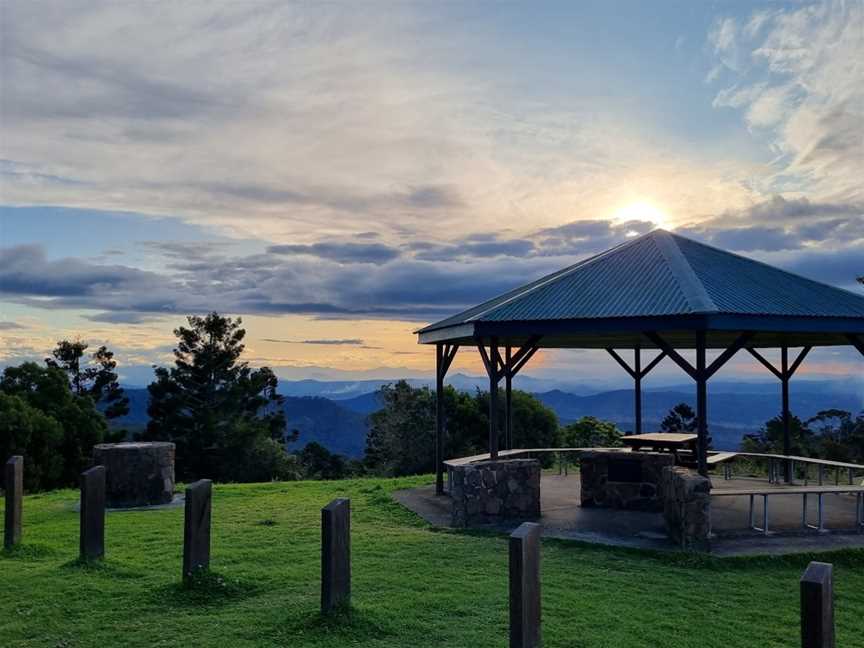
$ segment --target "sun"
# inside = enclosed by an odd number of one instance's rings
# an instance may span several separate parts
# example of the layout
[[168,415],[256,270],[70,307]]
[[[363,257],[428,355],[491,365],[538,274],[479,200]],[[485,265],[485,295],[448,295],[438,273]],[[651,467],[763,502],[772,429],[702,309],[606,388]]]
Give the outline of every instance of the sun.
[[643,221],[649,221],[662,228],[668,228],[669,222],[669,216],[661,209],[647,201],[637,201],[628,204],[616,210],[613,216],[618,223],[623,223],[634,220]]

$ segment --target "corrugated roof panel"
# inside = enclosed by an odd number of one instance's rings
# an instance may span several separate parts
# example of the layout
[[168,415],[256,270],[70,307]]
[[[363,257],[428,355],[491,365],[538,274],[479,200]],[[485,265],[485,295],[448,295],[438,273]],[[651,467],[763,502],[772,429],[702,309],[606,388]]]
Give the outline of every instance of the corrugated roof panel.
[[832,317],[864,317],[864,297],[850,292],[811,280],[747,258],[704,245],[680,236],[673,235],[678,245],[720,313],[791,316]]
[[698,313],[719,314],[823,317],[864,317],[864,297],[798,276],[753,260],[717,249],[662,230],[656,230],[645,235],[427,327],[422,332],[469,322],[484,322],[670,316]]
[[644,237],[633,244],[620,248],[616,252],[576,270],[489,311],[478,317],[480,321],[533,320],[619,317],[689,313],[690,308],[659,248],[652,238]]

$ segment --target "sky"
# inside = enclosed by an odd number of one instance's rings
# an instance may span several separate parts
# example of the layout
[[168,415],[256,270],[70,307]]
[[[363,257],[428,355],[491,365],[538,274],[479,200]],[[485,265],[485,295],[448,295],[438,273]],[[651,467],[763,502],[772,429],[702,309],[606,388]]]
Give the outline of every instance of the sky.
[[[170,363],[175,329],[188,314],[215,311],[244,317],[249,362],[271,366],[283,379],[431,376],[435,352],[417,344],[412,330],[659,226],[853,291],[864,266],[864,2],[738,2],[326,3],[242,2],[64,3],[4,0],[0,13],[0,366],[45,357],[58,339],[78,338],[115,349],[126,384],[147,384],[154,364]],[[611,359],[595,352],[538,353],[525,373],[613,383],[626,378]],[[800,369],[807,376],[861,379],[861,358],[845,348],[816,351]],[[752,359],[738,358],[723,373],[728,377],[771,379]],[[459,353],[451,371],[482,374],[478,354]],[[680,371],[664,360],[657,379],[682,382]]]

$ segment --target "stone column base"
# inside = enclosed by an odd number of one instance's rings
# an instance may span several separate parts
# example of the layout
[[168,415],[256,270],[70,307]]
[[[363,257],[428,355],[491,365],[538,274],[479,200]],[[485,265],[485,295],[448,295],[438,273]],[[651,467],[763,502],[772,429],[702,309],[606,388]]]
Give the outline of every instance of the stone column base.
[[540,462],[534,459],[507,459],[494,461],[485,461],[454,467],[452,474],[452,526],[462,527],[498,522],[504,520],[515,520],[534,519],[540,517]]
[[664,506],[663,513],[669,538],[682,548],[705,551],[710,550],[710,500],[711,480],[691,470],[681,467],[666,467],[663,472],[662,492]]

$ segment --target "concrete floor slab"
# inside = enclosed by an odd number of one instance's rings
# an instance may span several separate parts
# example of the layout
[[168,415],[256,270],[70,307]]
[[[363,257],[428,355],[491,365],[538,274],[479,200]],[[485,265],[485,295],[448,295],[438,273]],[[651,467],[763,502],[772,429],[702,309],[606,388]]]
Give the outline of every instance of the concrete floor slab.
[[[855,497],[846,495],[825,495],[825,525],[830,531],[822,533],[802,528],[802,497],[798,495],[774,495],[769,498],[769,529],[774,531],[767,536],[749,529],[749,497],[720,497],[712,499],[712,522],[715,536],[712,540],[712,554],[720,556],[779,554],[831,551],[846,548],[864,548],[864,533],[855,532]],[[662,516],[658,513],[580,507],[579,473],[567,476],[546,473],[541,478],[541,517],[538,521],[543,527],[543,537],[567,539],[607,545],[666,551],[679,551],[677,547],[667,539]],[[436,527],[450,528],[450,500],[448,496],[435,496],[433,485],[395,492],[394,496],[397,501]],[[765,480],[735,478],[731,480],[717,480],[715,485],[724,489],[739,488],[770,487]],[[516,528],[519,521],[485,525],[476,528],[506,533]],[[815,521],[815,497],[809,504],[811,521]],[[761,502],[757,502],[757,515],[761,514]],[[782,484],[771,488],[782,489]]]

